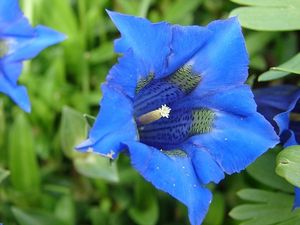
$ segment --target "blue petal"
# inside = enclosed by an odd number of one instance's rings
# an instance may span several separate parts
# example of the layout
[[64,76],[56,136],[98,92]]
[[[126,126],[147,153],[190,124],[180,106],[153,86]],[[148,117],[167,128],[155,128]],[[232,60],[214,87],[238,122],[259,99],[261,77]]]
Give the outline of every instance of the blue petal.
[[221,168],[212,157],[209,153],[208,150],[200,146],[190,145],[186,145],[182,147],[188,154],[191,157],[194,169],[201,183],[206,184],[210,183],[211,182],[218,183],[221,181],[220,180],[224,179],[224,174]]
[[294,204],[293,208],[295,209],[300,207],[300,188],[296,187],[295,188],[295,195]]
[[[38,26],[34,31],[34,36],[22,36],[22,35],[13,37],[9,36],[4,39],[8,45],[8,52],[5,56],[1,58],[0,62],[1,68],[1,84],[0,91],[6,94],[12,98],[24,111],[29,112],[30,110],[30,104],[28,96],[25,87],[20,86],[19,88],[17,85],[17,80],[21,73],[22,67],[22,61],[28,59],[35,57],[40,51],[49,46],[61,41],[65,39],[65,36],[51,29],[42,26]],[[9,15],[7,18],[11,17]]]
[[14,85],[4,77],[4,76],[0,71],[0,92],[1,92],[7,95],[17,104],[25,111],[28,112],[31,110],[29,98],[25,87],[21,86]]
[[157,23],[152,23],[145,19],[109,11],[107,11],[113,22],[121,33],[122,37],[115,42],[115,50],[120,53],[124,53],[131,49],[137,57],[147,65],[149,72],[155,72],[156,77],[159,78],[164,75],[167,75],[173,72],[189,60],[206,42],[209,38],[212,32],[208,28],[197,26],[187,26],[185,27],[177,25],[171,25],[165,22]]
[[4,35],[18,35],[22,36],[26,35],[30,35],[33,33],[33,29],[30,25],[28,21],[24,16],[21,11],[18,4],[18,0],[11,0],[7,1],[3,0],[4,1],[0,1],[0,26],[1,28],[0,33],[0,37]]
[[171,53],[168,57],[168,69],[165,74],[170,74],[176,70],[184,64],[200,50],[206,43],[210,38],[212,36],[213,32],[208,29],[204,27],[196,26],[186,26],[172,25],[172,31],[173,37],[172,35]]
[[128,146],[132,164],[146,180],[150,182],[157,188],[168,193],[186,205],[189,211],[189,218],[192,225],[200,225],[207,212],[212,197],[209,190],[201,186],[195,173],[190,157],[186,156],[169,156],[157,149],[137,142],[125,142]]
[[296,107],[296,105],[300,98],[300,90],[298,87],[289,85],[279,85],[281,86],[276,86],[268,88],[258,89],[254,91],[255,96],[255,100],[258,106],[258,111],[264,115],[271,123],[275,122],[279,129],[280,136],[284,131],[289,129],[289,115],[292,110]]
[[187,64],[192,65],[195,72],[200,74],[202,78],[199,88],[203,93],[220,88],[244,83],[248,75],[248,57],[243,36],[241,30],[241,28],[236,18],[231,18],[226,20],[221,20],[210,23],[207,27],[213,34],[209,40]]
[[6,75],[5,77],[11,84],[12,85],[17,85],[17,81],[21,73],[23,67],[21,62],[5,63],[3,63],[0,59],[1,72]]
[[51,45],[53,45],[62,41],[66,38],[64,35],[49,28],[42,26],[37,26],[35,29],[35,34],[32,38],[24,37],[12,37],[8,39],[10,44],[9,45],[9,50],[8,54],[4,57],[3,61],[6,62],[11,62],[20,61],[33,58],[34,57],[41,51],[47,47]]
[[128,140],[137,140],[137,134],[135,122],[133,116],[132,101],[127,97],[120,91],[113,87],[104,84],[102,85],[103,97],[101,103],[101,108],[96,120],[91,130],[90,131],[88,139],[77,147],[78,150],[85,151],[92,150],[100,154],[106,155],[113,151],[114,153],[113,158],[116,158],[120,151],[124,150],[124,146],[121,142]]
[[128,51],[121,57],[119,59],[117,64],[113,66],[111,70],[110,70],[106,80],[110,84],[111,84],[116,87],[123,92],[123,93],[133,99],[136,93],[136,88],[138,81],[138,80],[142,79],[142,75],[146,75],[148,71],[145,71],[145,65],[136,57],[132,51]]
[[188,97],[181,102],[173,106],[175,111],[178,108],[188,108],[207,107],[215,112],[215,116],[211,132],[191,137],[187,142],[206,149],[224,172],[229,173],[237,172],[243,169],[268,149],[274,146],[278,142],[278,138],[273,128],[261,115],[256,112],[256,105],[254,101],[253,96],[249,87],[245,85],[235,87],[227,88],[214,93],[197,98]]
[[176,103],[171,107],[175,109],[182,108],[189,108],[206,107],[213,110],[226,112],[238,115],[246,116],[251,114],[256,113],[256,104],[253,99],[253,95],[249,86],[245,85],[238,86],[231,86],[221,89],[217,89],[207,94],[202,93],[201,88],[193,92],[180,101]]
[[215,161],[222,167],[223,171],[229,174],[240,171],[245,168],[257,158],[270,148],[274,147],[278,142],[278,138],[272,126],[258,113],[246,117],[237,115],[229,114],[222,112],[216,112],[216,117],[214,122],[212,131],[210,133],[194,136],[189,139],[188,142],[189,143],[203,147],[209,152]]
[[158,77],[162,74],[167,65],[167,57],[170,53],[171,49],[170,49],[172,38],[172,33],[171,26],[164,22],[152,24],[152,23],[145,19],[109,11],[107,11],[112,20],[120,32],[122,36],[115,44],[115,50],[120,53],[124,53],[131,48],[135,55],[147,65],[147,69],[150,73],[155,71],[156,76]]

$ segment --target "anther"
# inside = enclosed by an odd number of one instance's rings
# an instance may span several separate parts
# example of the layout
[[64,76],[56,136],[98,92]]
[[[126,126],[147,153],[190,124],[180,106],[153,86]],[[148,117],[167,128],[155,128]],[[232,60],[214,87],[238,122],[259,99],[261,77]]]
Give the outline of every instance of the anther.
[[171,109],[172,108],[170,108],[164,104],[160,108],[153,111],[147,113],[143,115],[138,118],[137,119],[137,123],[143,125],[151,123],[158,120],[162,118],[169,118],[170,113]]

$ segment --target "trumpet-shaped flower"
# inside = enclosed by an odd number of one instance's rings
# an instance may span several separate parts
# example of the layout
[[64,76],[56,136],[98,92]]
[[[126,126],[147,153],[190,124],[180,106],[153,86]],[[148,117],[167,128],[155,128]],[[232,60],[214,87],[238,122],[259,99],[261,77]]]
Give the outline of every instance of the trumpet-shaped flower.
[[147,180],[157,188],[168,193],[186,205],[189,211],[189,218],[192,225],[200,225],[207,211],[212,197],[205,185],[211,182],[218,183],[227,174],[238,172],[243,169],[269,148],[276,144],[278,138],[271,125],[257,112],[252,93],[244,83],[247,77],[248,58],[240,26],[236,18],[214,21],[206,27],[172,25],[166,22],[152,23],[144,19],[112,12],[108,13],[121,34],[121,38],[115,41],[115,52],[122,54],[118,63],[110,71],[105,82],[102,86],[103,95],[100,112],[90,132],[87,140],[77,147],[80,151],[92,151],[115,160],[120,152],[125,151],[129,153],[133,167]]
[[[258,107],[258,111],[262,113],[273,125],[277,129],[277,133],[280,135],[281,141],[285,147],[293,145],[300,145],[300,88],[295,86],[289,85],[281,85],[272,87],[259,89],[255,90],[255,99],[257,103]],[[295,208],[300,207],[300,188],[295,188],[295,197],[294,206]]]
[[23,61],[34,57],[45,48],[51,45],[55,44],[64,40],[65,36],[55,31],[43,26],[31,27],[28,21],[24,16],[21,11],[18,4],[18,0],[1,0],[0,3],[0,92],[1,92],[7,95],[14,101],[24,110],[28,112],[30,111],[30,104],[26,89],[24,86],[19,86],[17,82],[22,70],[22,63]]

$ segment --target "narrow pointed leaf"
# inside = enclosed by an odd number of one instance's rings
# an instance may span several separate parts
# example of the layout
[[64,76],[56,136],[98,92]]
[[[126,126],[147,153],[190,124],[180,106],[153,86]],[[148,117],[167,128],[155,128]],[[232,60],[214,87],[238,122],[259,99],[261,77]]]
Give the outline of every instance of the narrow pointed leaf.
[[300,53],[299,53],[286,62],[282,64],[277,67],[273,67],[268,71],[264,73],[259,76],[258,81],[267,81],[285,77],[291,73],[298,74],[300,74]]
[[10,172],[9,171],[2,168],[0,168],[0,185],[2,181],[9,176]]
[[34,143],[34,139],[31,126],[23,113],[17,115],[9,133],[9,146],[8,144],[9,152],[9,167],[11,174],[10,178],[14,187],[21,191],[26,191],[35,192],[39,190],[40,182],[40,178],[39,169],[37,161],[37,157],[35,151]]

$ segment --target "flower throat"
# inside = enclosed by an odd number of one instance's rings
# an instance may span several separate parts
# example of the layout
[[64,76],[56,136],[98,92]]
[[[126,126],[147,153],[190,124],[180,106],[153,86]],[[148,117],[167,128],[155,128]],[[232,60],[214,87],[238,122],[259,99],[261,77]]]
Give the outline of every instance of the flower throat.
[[211,131],[212,125],[215,115],[215,113],[211,110],[206,108],[192,107],[179,107],[178,104],[197,87],[201,81],[201,76],[198,74],[193,72],[191,66],[184,66],[172,74],[164,78],[154,79],[154,74],[150,73],[147,77],[140,80],[136,88],[136,95],[134,99],[134,112],[139,133],[140,141],[144,143],[160,149],[164,149],[168,150],[173,149],[191,136],[206,133]]

